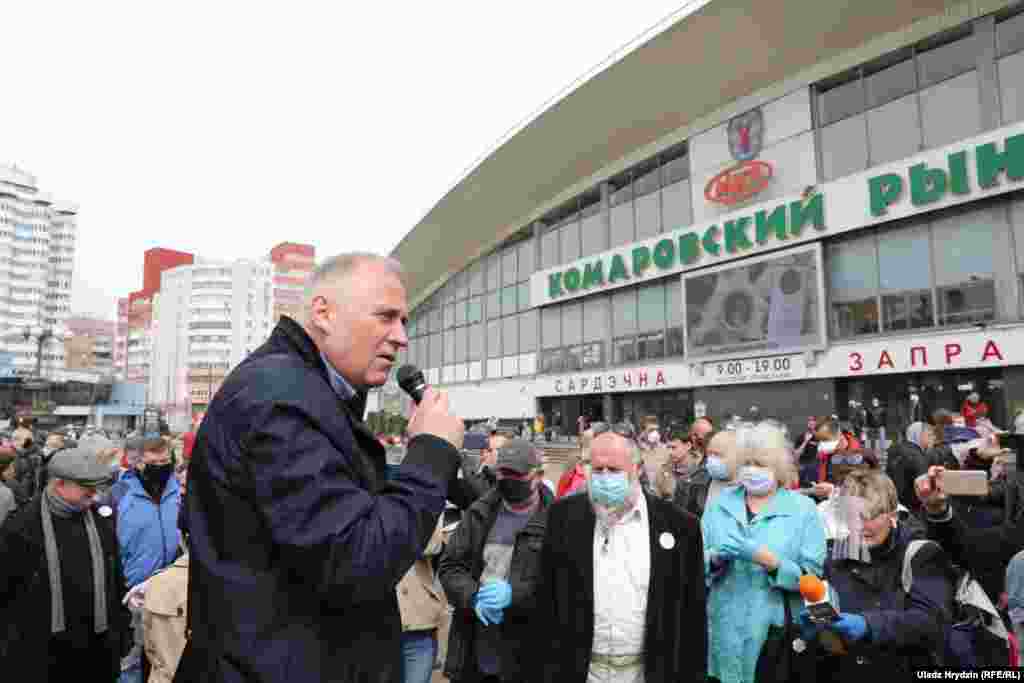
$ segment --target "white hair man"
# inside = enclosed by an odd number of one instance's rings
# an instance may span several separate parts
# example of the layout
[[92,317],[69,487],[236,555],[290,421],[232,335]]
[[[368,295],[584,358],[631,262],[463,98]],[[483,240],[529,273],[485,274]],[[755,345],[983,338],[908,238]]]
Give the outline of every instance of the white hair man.
[[636,447],[632,441],[614,432],[604,432],[591,443],[587,495],[567,496],[551,507],[542,554],[539,608],[543,610],[535,622],[544,626],[534,680],[563,681],[667,683],[682,680],[702,680],[707,660],[707,628],[702,537],[697,519],[668,502],[645,493],[639,484]]
[[362,422],[363,397],[369,388],[384,384],[400,352],[407,346],[405,327],[408,311],[401,267],[393,260],[368,254],[344,254],[318,267],[308,283],[302,324],[283,316],[267,342],[231,373],[209,405],[193,449],[181,525],[189,536],[191,638],[175,674],[177,683],[242,678],[272,682],[307,680],[399,680],[401,623],[394,587],[425,549],[444,507],[450,480],[456,479],[464,422],[450,413],[446,394],[429,389],[407,425],[411,437],[403,464],[391,478],[387,478],[385,450]]

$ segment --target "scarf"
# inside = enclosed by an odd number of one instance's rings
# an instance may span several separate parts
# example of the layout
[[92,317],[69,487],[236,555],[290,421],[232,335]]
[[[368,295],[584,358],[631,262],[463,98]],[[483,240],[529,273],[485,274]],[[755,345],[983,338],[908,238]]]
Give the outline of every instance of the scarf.
[[63,633],[66,629],[60,559],[53,526],[52,515],[67,519],[78,513],[83,516],[88,538],[92,563],[94,587],[94,609],[95,633],[100,634],[108,630],[104,559],[103,552],[92,511],[80,512],[47,489],[44,493],[41,508],[41,514],[45,548],[51,592],[51,614],[52,634]]

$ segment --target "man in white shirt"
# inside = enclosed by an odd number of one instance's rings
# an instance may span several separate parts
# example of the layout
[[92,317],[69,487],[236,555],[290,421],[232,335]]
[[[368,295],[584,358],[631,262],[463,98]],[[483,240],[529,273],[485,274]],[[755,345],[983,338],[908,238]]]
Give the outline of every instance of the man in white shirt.
[[707,660],[707,629],[702,535],[696,518],[671,504],[643,493],[638,478],[635,444],[618,434],[607,432],[595,438],[590,449],[591,464],[586,495],[564,497],[551,507],[542,553],[536,638],[538,649],[534,679],[555,683],[662,683],[704,680]]

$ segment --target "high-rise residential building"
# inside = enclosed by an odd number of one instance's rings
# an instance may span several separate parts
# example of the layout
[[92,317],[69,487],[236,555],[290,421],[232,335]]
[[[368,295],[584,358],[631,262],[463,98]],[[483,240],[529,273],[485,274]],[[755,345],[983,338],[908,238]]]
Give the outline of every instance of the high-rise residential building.
[[151,372],[149,378],[149,402],[164,409],[166,418],[173,428],[188,428],[193,413],[203,411],[227,374],[250,353],[265,341],[271,330],[275,315],[273,279],[274,265],[270,259],[226,261],[201,260],[170,269],[163,273],[153,312],[153,339]]
[[67,320],[64,342],[66,364],[67,370],[77,370],[94,372],[99,376],[111,376],[114,371],[114,361],[113,357],[115,325],[112,321],[80,316],[75,316]]
[[65,366],[65,355],[62,341],[65,323],[70,314],[74,257],[77,234],[77,205],[60,201],[39,190],[36,176],[14,166],[0,164],[0,351],[0,374],[28,377],[38,374],[54,378]]
[[195,257],[190,253],[163,248],[154,248],[144,252],[143,277],[143,288],[118,301],[118,319],[115,332],[114,349],[115,366],[119,375],[127,381],[149,383],[153,338],[153,313],[154,301],[160,290],[162,273],[171,268],[192,263]]
[[311,245],[283,242],[274,247],[269,254],[274,268],[273,280],[274,300],[273,321],[275,325],[282,315],[287,315],[296,320],[301,320],[303,295],[305,283],[315,266],[315,248]]

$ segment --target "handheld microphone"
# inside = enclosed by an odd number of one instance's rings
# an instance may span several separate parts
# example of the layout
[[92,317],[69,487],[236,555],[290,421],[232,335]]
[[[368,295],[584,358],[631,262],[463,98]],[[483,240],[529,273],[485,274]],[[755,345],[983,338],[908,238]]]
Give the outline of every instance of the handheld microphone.
[[396,374],[396,378],[398,386],[409,395],[415,404],[419,405],[423,398],[424,393],[428,386],[421,370],[414,365],[409,364],[401,366]]
[[813,575],[802,575],[799,580],[799,589],[806,608],[809,613],[811,621],[821,624],[827,624],[839,618],[838,612],[828,599],[829,591],[828,583]]

